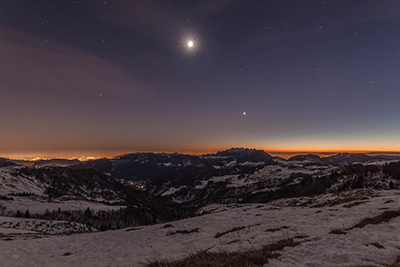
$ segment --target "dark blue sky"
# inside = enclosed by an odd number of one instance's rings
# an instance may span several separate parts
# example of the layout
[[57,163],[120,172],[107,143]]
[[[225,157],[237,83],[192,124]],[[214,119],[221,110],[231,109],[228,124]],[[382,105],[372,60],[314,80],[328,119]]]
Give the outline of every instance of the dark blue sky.
[[[144,151],[210,152],[235,146],[255,147],[269,151],[312,151],[363,150],[400,151],[400,14],[400,1],[250,1],[227,0],[183,1],[164,0],[144,1],[45,1],[8,0],[0,2],[0,126],[0,155],[92,155]],[[186,43],[193,39],[194,45],[190,50]]]

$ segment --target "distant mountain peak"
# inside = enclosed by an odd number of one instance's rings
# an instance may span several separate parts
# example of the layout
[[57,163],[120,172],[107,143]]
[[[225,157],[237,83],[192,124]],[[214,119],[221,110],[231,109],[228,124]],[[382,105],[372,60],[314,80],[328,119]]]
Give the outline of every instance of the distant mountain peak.
[[344,164],[351,164],[357,162],[365,162],[373,159],[375,158],[362,153],[338,153],[338,154],[328,157],[323,158],[323,161],[327,163],[335,165]]
[[273,159],[274,158],[263,150],[252,149],[240,147],[235,147],[222,151],[220,151],[213,155],[217,156],[232,157],[233,157],[239,162],[243,162],[247,161],[254,162],[263,162],[268,161]]
[[236,147],[232,147],[232,148],[221,151],[218,151],[217,154],[220,153],[247,153],[258,152],[262,152],[267,153],[263,150],[259,150],[252,148]]
[[308,154],[304,155],[297,155],[293,156],[288,159],[290,161],[303,161],[307,160],[316,161],[321,161],[321,157],[319,155],[313,154]]
[[77,165],[81,163],[82,162],[77,159],[70,160],[68,159],[43,159],[45,160],[40,160],[35,162],[32,166],[38,167],[53,166],[73,166]]

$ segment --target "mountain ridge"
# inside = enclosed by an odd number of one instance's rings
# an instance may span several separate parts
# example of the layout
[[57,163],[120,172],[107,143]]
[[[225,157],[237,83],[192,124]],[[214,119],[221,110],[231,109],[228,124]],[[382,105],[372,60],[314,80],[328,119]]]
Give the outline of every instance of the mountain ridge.
[[[38,167],[53,166],[67,166],[77,169],[87,169],[94,168],[104,173],[108,174],[115,179],[127,181],[139,181],[151,179],[160,179],[160,177],[171,175],[180,169],[191,166],[198,168],[214,166],[222,166],[229,162],[237,162],[241,163],[248,162],[267,162],[278,159],[285,161],[287,160],[277,157],[273,157],[263,150],[252,149],[240,147],[234,147],[229,149],[223,150],[212,154],[196,155],[173,153],[153,153],[141,152],[124,154],[111,159],[106,158],[84,161],[61,159],[56,159],[43,161],[29,162],[29,165]],[[321,157],[317,154],[297,155],[289,158],[288,161],[315,161],[324,164],[329,164],[337,166],[345,164],[359,163],[376,160],[389,160],[400,159],[400,156],[384,156],[386,155],[371,156],[361,153],[338,153],[338,154],[326,157]],[[22,162],[3,159],[4,164],[17,164]],[[0,167],[2,162],[0,159]]]

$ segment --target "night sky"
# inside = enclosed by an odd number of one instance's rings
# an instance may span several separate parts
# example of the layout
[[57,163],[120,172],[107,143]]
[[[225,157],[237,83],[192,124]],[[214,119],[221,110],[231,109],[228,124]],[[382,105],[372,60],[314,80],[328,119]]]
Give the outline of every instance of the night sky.
[[140,151],[199,153],[213,152],[232,147],[251,147],[268,151],[400,151],[400,1],[298,0],[261,1],[217,0],[190,1],[160,0],[69,1],[3,0],[0,4],[0,156],[47,155],[57,156],[110,155]]

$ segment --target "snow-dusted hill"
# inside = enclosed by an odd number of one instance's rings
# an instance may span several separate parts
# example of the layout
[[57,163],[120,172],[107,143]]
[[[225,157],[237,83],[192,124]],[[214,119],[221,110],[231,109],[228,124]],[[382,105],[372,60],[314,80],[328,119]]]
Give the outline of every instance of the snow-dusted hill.
[[[336,166],[313,159],[292,160],[288,161],[280,159],[256,162],[231,160],[229,154],[204,156],[218,159],[207,159],[211,165],[200,165],[174,166],[188,158],[181,155],[157,154],[134,154],[126,156],[131,160],[142,156],[139,163],[153,160],[177,160],[171,164],[174,171],[155,178],[144,181],[139,184],[142,188],[122,184],[109,176],[95,169],[81,169],[54,167],[39,168],[12,166],[0,168],[0,215],[15,216],[17,212],[35,214],[34,218],[69,220],[92,225],[98,228],[109,229],[174,220],[189,216],[197,209],[207,204],[218,203],[263,203],[282,198],[305,196],[360,188],[383,189],[400,189],[400,164],[394,160],[376,160],[357,164]],[[226,152],[247,156],[268,157],[261,152],[241,149]],[[125,204],[129,209],[120,210]],[[90,212],[84,213],[89,208]],[[75,213],[69,211],[81,211]]]
[[0,168],[0,216],[11,216],[52,220],[60,220],[71,221],[86,224],[102,230],[120,228],[129,226],[154,224],[182,217],[186,210],[174,206],[170,207],[159,203],[153,203],[147,199],[147,193],[134,187],[122,184],[114,179],[94,169],[77,169],[57,167],[47,167],[43,168],[11,166]]
[[30,213],[45,213],[46,210],[50,211],[59,209],[64,210],[84,210],[88,208],[95,210],[109,210],[122,208],[120,206],[111,206],[105,204],[122,203],[126,193],[118,182],[112,180],[100,172],[80,171],[73,170],[66,168],[44,168],[40,169],[16,166],[0,167],[0,215],[14,216],[17,211],[24,212],[28,209]]
[[146,185],[149,193],[167,203],[177,203],[187,205],[195,205],[199,206],[210,203],[265,202],[286,197],[294,197],[340,191],[358,188],[378,188],[383,189],[400,188],[400,164],[393,160],[378,160],[349,165],[338,166],[313,160],[289,161],[276,159],[267,163],[259,162],[228,162],[221,166],[213,166],[214,170],[207,168],[189,169],[189,171],[176,173],[172,176],[165,177],[162,183],[150,180]]
[[[266,245],[275,243],[279,240],[293,238],[297,246],[284,248],[277,259],[270,259],[267,266],[386,266],[395,262],[400,253],[400,206],[400,190],[382,190],[360,189],[308,197],[282,199],[265,204],[232,204],[228,205],[216,204],[210,205],[200,210],[204,215],[165,224],[130,228],[112,231],[62,236],[47,236],[35,239],[16,238],[7,233],[8,229],[0,227],[0,237],[1,263],[5,266],[143,266],[151,260],[173,260],[182,259],[192,253],[204,250],[212,252],[257,250]],[[378,217],[382,213],[392,215]],[[30,233],[19,233],[23,236]]]
[[241,163],[246,162],[266,162],[270,161],[274,158],[262,150],[242,148],[234,148],[218,152],[214,154],[200,155],[193,155],[174,153],[135,153],[118,156],[112,159],[100,159],[83,162],[73,168],[95,168],[105,173],[109,173],[113,178],[120,179],[127,181],[156,180],[163,180],[164,177],[174,175],[178,173],[183,169],[189,167],[200,168],[216,166],[220,166],[233,161]]

